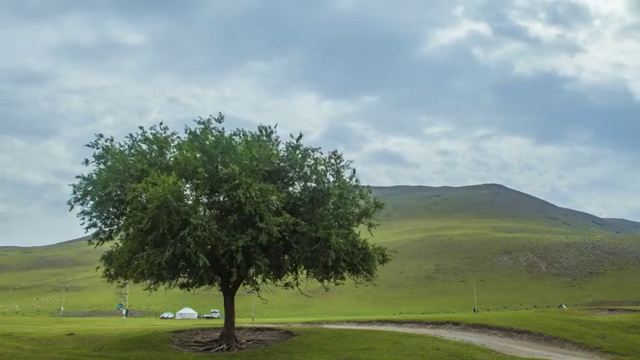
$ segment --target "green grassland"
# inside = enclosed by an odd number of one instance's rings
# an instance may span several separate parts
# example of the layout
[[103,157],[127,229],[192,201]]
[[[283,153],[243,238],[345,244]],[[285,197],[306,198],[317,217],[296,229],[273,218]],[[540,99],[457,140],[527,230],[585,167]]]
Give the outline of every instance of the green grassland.
[[[3,317],[0,327],[0,359],[86,359],[93,358],[116,359],[174,359],[201,358],[201,355],[183,353],[171,348],[169,344],[170,331],[187,328],[220,326],[219,321],[213,326],[211,321],[199,320],[186,321],[143,318],[131,318],[124,325],[120,319],[110,318],[72,318],[60,320],[50,317]],[[364,330],[313,329],[294,324],[290,329],[298,335],[292,339],[263,350],[226,355],[233,359],[255,358],[257,351],[263,359],[289,359],[297,358],[322,359],[420,359],[428,358],[447,359],[516,359],[477,346],[420,335]],[[618,355],[615,359],[633,359],[640,351],[640,313],[629,313],[618,315],[600,315],[578,310],[531,310],[520,312],[504,312],[499,314],[457,315],[430,315],[407,317],[399,317],[396,321],[415,320],[486,324],[503,327],[529,330],[572,341],[585,346]],[[292,319],[274,319],[270,322],[290,322]],[[303,323],[320,319],[296,319]]]
[[[257,322],[358,319],[423,319],[445,321],[475,322],[532,330],[568,339],[592,347],[629,356],[640,353],[640,315],[634,313],[606,316],[575,309],[591,306],[640,305],[640,239],[638,223],[617,219],[604,219],[560,207],[496,184],[459,188],[398,187],[375,189],[375,193],[388,205],[371,241],[384,244],[396,252],[393,261],[381,270],[375,285],[348,284],[326,290],[311,282],[303,287],[304,295],[294,290],[263,289],[263,300],[242,292],[237,295],[237,316],[240,322],[249,320],[254,306]],[[123,328],[115,305],[123,300],[115,296],[116,286],[104,283],[96,269],[103,248],[94,248],[79,240],[49,246],[26,248],[0,248],[0,358],[20,358],[26,354],[34,354],[32,358],[51,358],[51,351],[58,346],[61,359],[88,358],[87,351],[94,351],[104,358],[120,358],[124,353],[129,358],[173,358],[167,344],[169,328],[208,323],[157,320],[158,314],[188,306],[200,312],[222,307],[222,297],[214,290],[204,289],[190,293],[167,289],[148,294],[138,284],[131,287],[129,302],[135,316]],[[343,349],[345,359],[403,358],[398,351],[419,352],[439,358],[508,358],[477,347],[414,335],[302,328],[299,338],[260,352],[266,359],[279,355],[293,357],[303,350],[308,358],[336,358],[322,350],[333,346]],[[480,314],[472,315],[474,284]],[[59,311],[64,287],[64,320],[54,318]],[[122,345],[125,339],[135,339],[136,345]],[[567,304],[569,311],[556,310],[558,304]],[[64,336],[65,332],[78,332],[81,336]],[[237,358],[251,357],[247,354],[231,355]],[[74,318],[97,315],[104,318]]]
[[[468,313],[473,309],[473,287],[475,283],[479,310],[483,312],[518,311],[553,308],[562,303],[568,306],[640,304],[640,235],[624,233],[612,225],[606,228],[597,224],[608,224],[607,220],[557,207],[543,201],[498,185],[485,185],[468,188],[380,188],[375,191],[387,204],[381,226],[374,234],[372,241],[385,244],[396,252],[393,261],[381,270],[375,285],[349,284],[326,291],[312,282],[303,287],[304,295],[294,290],[265,289],[262,294],[264,301],[242,293],[237,296],[239,318],[249,318],[253,304],[258,318],[296,318],[350,316],[397,316],[405,314]],[[116,286],[104,283],[96,269],[103,248],[93,248],[84,241],[74,241],[44,247],[0,249],[0,315],[50,315],[59,310],[63,286],[65,313],[99,312],[116,315],[116,303],[123,301],[115,296]],[[148,293],[134,285],[129,298],[131,309],[152,316],[189,306],[200,312],[222,307],[221,296],[214,290],[203,289],[192,293],[170,290]]]
[[[36,321],[21,318],[0,324],[0,359],[123,359],[182,359],[213,358],[221,355],[205,356],[179,352],[169,346],[170,331],[187,327],[206,326],[202,322],[197,325],[188,322],[141,319],[131,319],[126,326],[114,319],[70,319],[59,321],[49,319]],[[418,335],[362,330],[295,329],[296,337],[263,350],[242,352],[223,356],[230,359],[255,359],[257,351],[261,359],[421,359],[427,358],[450,359],[516,359],[476,346]]]
[[[640,287],[637,257],[640,252],[640,243],[635,235],[566,235],[547,233],[538,224],[525,221],[469,221],[435,220],[418,222],[398,222],[382,227],[373,239],[387,245],[396,251],[394,261],[382,269],[375,285],[332,287],[327,293],[314,283],[302,288],[310,298],[295,291],[267,289],[261,294],[267,301],[256,300],[242,293],[238,295],[238,317],[249,317],[253,300],[258,318],[360,316],[470,312],[473,307],[473,286],[475,282],[479,309],[484,312],[506,311],[553,307],[563,303],[571,307],[606,301],[612,304],[640,302]],[[63,285],[67,289],[64,298],[65,312],[112,311],[115,315],[115,306],[121,300],[114,295],[115,286],[104,283],[96,269],[100,249],[94,249],[83,242],[64,244],[64,251],[54,246],[43,248],[5,250],[1,258],[6,269],[0,273],[0,315],[48,315],[60,308]],[[146,311],[151,315],[166,311],[176,311],[188,305],[200,312],[222,307],[221,298],[215,291],[200,290],[192,294],[169,289],[147,294],[140,286],[131,286],[130,305],[133,310]],[[495,226],[528,229],[529,233],[512,233],[496,231]]]

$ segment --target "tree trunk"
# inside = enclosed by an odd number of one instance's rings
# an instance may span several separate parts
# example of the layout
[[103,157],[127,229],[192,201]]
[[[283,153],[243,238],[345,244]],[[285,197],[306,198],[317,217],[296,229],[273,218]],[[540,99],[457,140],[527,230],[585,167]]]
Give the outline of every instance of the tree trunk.
[[242,348],[236,337],[235,328],[236,323],[235,318],[235,297],[237,290],[229,289],[224,291],[223,290],[224,310],[224,327],[219,336],[218,342],[222,351],[233,351]]
[[205,346],[199,349],[199,351],[224,352],[242,350],[244,347],[238,340],[235,331],[235,296],[240,285],[236,286],[223,286],[224,314],[223,312],[224,320],[224,326],[218,338],[211,343],[206,344]]

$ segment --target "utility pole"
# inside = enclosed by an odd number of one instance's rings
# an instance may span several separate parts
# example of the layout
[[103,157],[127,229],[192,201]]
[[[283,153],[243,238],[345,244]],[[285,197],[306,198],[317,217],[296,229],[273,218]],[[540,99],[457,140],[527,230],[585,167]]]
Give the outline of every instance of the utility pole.
[[63,317],[63,312],[64,306],[63,308],[64,298],[64,294],[65,288],[63,285],[62,290],[61,300],[60,315],[60,319],[64,318]]
[[[255,289],[252,289],[251,288],[250,293],[252,297],[252,314],[251,319],[252,317],[252,323],[254,323],[255,315]],[[253,278],[254,276],[254,271],[253,267],[250,271],[250,278]]]
[[473,287],[474,293],[474,313],[477,314],[479,312],[477,306],[476,288],[476,285],[475,282]]
[[122,306],[123,324],[126,324],[126,320],[128,311],[128,302],[129,286],[129,282],[125,281],[123,285],[120,286],[121,289],[124,288],[124,291],[117,291],[115,292],[116,296],[123,298],[124,302],[124,306],[121,304],[118,305],[118,310]]
[[255,314],[255,294],[252,290],[252,323],[254,322]]
[[128,311],[128,301],[129,285],[128,281],[126,282],[125,283],[124,301],[123,320],[123,324],[126,324],[126,320]]

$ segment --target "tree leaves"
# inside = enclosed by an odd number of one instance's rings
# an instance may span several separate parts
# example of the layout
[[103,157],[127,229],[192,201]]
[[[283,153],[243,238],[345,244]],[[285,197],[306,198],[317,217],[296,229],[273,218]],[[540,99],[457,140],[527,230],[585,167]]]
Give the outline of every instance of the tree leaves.
[[77,177],[68,203],[71,211],[79,207],[78,215],[85,229],[93,233],[96,246],[115,243],[102,257],[105,278],[112,282],[123,280],[146,284],[150,291],[162,286],[190,289],[208,286],[227,287],[244,285],[258,291],[263,284],[270,283],[286,287],[296,287],[304,277],[338,285],[350,277],[359,281],[373,281],[377,268],[391,260],[387,249],[369,244],[358,231],[363,225],[370,231],[377,226],[375,218],[383,206],[357,178],[356,172],[337,150],[323,154],[322,149],[303,145],[302,134],[281,141],[274,126],[259,125],[254,132],[243,129],[228,130],[223,127],[224,116],[195,119],[195,125],[185,127],[183,134],[172,132],[164,123],[127,135],[121,143],[100,133],[87,145],[94,153],[82,163],[91,171]]

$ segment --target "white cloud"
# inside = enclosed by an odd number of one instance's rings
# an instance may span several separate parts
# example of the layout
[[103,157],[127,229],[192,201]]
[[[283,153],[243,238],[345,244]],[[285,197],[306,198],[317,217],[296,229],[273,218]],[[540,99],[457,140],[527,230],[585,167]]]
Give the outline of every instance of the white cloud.
[[[287,68],[294,65],[287,61],[277,61],[268,63],[260,62],[250,64],[231,73],[214,87],[206,88],[194,86],[190,92],[191,85],[177,88],[190,93],[188,98],[199,99],[202,105],[209,104],[221,109],[226,114],[244,119],[254,123],[278,124],[282,132],[303,132],[308,139],[316,139],[332,123],[359,114],[379,101],[378,96],[366,95],[351,99],[334,99],[328,98],[315,91],[291,84],[284,84],[282,79],[286,78]],[[278,79],[275,84],[270,84],[273,77]]]
[[130,28],[124,24],[117,23],[113,24],[108,24],[109,29],[107,32],[109,39],[119,43],[130,45],[141,45],[147,40],[146,35],[142,33]]
[[[223,112],[226,116],[240,118],[252,123],[279,124],[280,130],[293,132],[302,131],[311,138],[317,137],[332,121],[357,114],[378,102],[377,96],[365,95],[351,99],[335,99],[329,98],[311,89],[297,86],[294,80],[287,77],[287,68],[294,65],[285,60],[267,62],[255,61],[237,67],[211,84],[189,81],[176,76],[167,76],[155,79],[149,83],[141,84],[123,77],[113,76],[106,78],[94,73],[78,75],[68,74],[63,77],[58,97],[54,101],[59,112],[80,121],[66,134],[85,135],[97,130],[108,133],[117,133],[132,130],[139,124],[147,125],[163,120],[170,123],[180,119],[207,116],[203,112]],[[85,122],[88,117],[97,121]],[[83,93],[82,97],[78,96],[79,91]]]
[[458,5],[453,9],[452,13],[454,16],[459,17],[463,15],[465,11],[465,7],[462,5]]
[[[490,65],[499,64],[498,60],[505,62],[511,66],[516,74],[528,76],[540,73],[552,73],[578,82],[584,86],[605,86],[618,85],[627,89],[640,101],[640,23],[640,19],[630,8],[632,2],[621,0],[606,1],[588,0],[534,0],[530,1],[518,1],[508,12],[508,20],[522,29],[533,42],[515,39],[504,33],[490,45],[476,45],[472,51],[476,57]],[[548,17],[548,12],[560,5],[575,5],[585,11],[588,17],[583,21],[555,23]],[[571,14],[565,14],[569,20]]]
[[[69,195],[68,185],[75,175],[85,170],[81,166],[83,145],[92,140],[93,134],[99,132],[118,137],[136,130],[138,125],[149,125],[163,121],[181,130],[184,123],[199,116],[215,115],[219,110],[226,115],[251,123],[277,124],[281,134],[302,131],[311,142],[329,125],[343,118],[356,117],[378,101],[377,97],[365,95],[351,99],[332,99],[311,89],[295,86],[295,82],[288,86],[280,86],[286,77],[287,61],[245,63],[212,85],[182,80],[175,76],[160,77],[147,83],[140,83],[121,74],[106,75],[89,71],[73,71],[69,68],[58,68],[55,80],[45,88],[28,88],[21,93],[50,111],[49,116],[62,119],[55,132],[45,139],[34,139],[0,136],[0,183],[17,183],[29,193],[35,193],[39,187],[46,186],[46,191],[55,192],[28,199],[12,197],[0,200],[0,208],[16,207],[23,210],[0,213],[5,222],[12,224],[12,228],[0,233],[0,243],[24,244],[41,243],[42,229],[52,224],[57,228],[49,233],[51,241],[62,241],[60,234],[83,235],[72,213],[67,213],[65,203]],[[17,231],[26,223],[25,214],[39,227]],[[56,208],[49,208],[51,200]]]
[[60,174],[76,171],[80,168],[79,164],[82,159],[75,159],[67,143],[60,139],[50,139],[34,141],[28,141],[10,137],[0,136],[0,181],[18,182],[26,186],[34,185],[36,186],[56,184],[66,180],[60,178]]
[[[492,29],[488,23],[465,18],[460,18],[455,24],[433,30],[429,34],[426,43],[422,49],[422,53],[428,53],[438,48],[447,46],[461,41],[473,35],[477,35],[485,37],[492,37]],[[462,14],[462,12],[458,10],[455,14]]]

